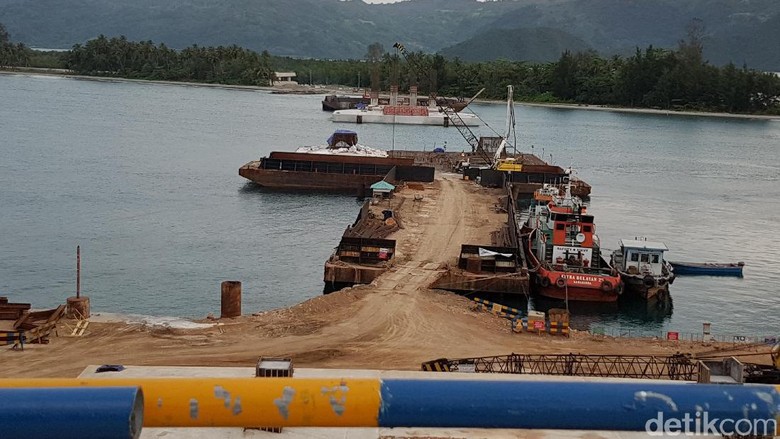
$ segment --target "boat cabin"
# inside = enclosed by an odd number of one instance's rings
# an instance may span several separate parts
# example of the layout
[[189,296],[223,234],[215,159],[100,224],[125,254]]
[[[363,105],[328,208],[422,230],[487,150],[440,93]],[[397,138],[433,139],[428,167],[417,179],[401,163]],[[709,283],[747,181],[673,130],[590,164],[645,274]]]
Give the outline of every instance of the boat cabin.
[[370,188],[372,191],[372,196],[377,199],[386,199],[391,197],[394,190],[395,190],[395,186],[383,180],[378,182],[371,185]]
[[340,130],[335,131],[328,139],[328,146],[331,148],[338,148],[354,146],[358,143],[358,137],[356,132],[349,130]]
[[647,274],[657,276],[662,275],[663,259],[664,252],[668,250],[667,246],[662,242],[654,242],[641,239],[621,239],[619,242],[623,259],[623,270],[629,274]]

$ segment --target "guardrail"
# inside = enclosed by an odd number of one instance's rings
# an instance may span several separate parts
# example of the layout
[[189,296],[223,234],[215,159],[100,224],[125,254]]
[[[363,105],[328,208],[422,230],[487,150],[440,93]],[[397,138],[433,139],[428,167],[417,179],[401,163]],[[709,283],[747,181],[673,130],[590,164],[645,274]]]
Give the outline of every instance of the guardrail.
[[140,386],[143,390],[145,404],[144,427],[260,427],[264,426],[305,427],[399,427],[565,429],[588,430],[644,431],[659,419],[689,419],[700,416],[752,423],[763,421],[776,429],[780,398],[777,387],[691,384],[661,384],[649,382],[560,382],[417,379],[392,379],[200,378],[118,379],[30,379],[0,380],[0,389],[21,387]]
[[[70,379],[70,387],[62,388],[52,388],[44,387],[28,388],[4,387],[0,389],[0,437],[34,439],[56,437],[66,439],[121,438],[134,439],[140,437],[144,413],[144,408],[142,392],[137,386],[88,388],[79,386],[78,382]],[[23,380],[30,382],[33,387],[36,380]]]
[[732,335],[722,334],[714,335],[697,332],[661,331],[655,332],[639,329],[608,328],[597,326],[591,326],[589,333],[592,335],[601,335],[619,338],[646,338],[655,337],[661,339],[702,342],[721,342],[744,343],[764,343],[768,345],[773,345],[780,342],[780,336],[776,335]]

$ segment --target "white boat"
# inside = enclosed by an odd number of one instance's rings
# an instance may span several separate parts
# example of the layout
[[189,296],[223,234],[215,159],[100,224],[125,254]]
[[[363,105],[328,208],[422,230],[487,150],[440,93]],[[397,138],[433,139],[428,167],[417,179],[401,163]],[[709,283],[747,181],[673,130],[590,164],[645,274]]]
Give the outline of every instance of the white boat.
[[[446,126],[454,125],[449,116],[437,107],[398,105],[377,105],[375,106],[367,106],[361,109],[355,109],[337,110],[332,113],[331,120],[335,122],[350,123],[372,123],[395,124],[425,125]],[[480,122],[478,116],[460,111],[455,117],[459,117],[466,126],[479,126]]]

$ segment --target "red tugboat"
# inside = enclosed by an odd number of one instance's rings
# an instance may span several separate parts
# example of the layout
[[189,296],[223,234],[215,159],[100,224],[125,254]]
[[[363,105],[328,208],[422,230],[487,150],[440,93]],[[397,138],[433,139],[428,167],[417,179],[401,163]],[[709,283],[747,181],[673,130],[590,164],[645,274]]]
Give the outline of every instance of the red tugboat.
[[535,205],[531,206],[528,219],[524,228],[526,250],[530,269],[534,274],[537,290],[541,296],[574,301],[615,302],[622,292],[623,285],[618,272],[602,257],[599,240],[596,234],[592,215],[588,215],[580,198],[571,195],[571,183],[566,184],[565,195],[560,196],[560,190],[552,185],[546,185],[534,193]]

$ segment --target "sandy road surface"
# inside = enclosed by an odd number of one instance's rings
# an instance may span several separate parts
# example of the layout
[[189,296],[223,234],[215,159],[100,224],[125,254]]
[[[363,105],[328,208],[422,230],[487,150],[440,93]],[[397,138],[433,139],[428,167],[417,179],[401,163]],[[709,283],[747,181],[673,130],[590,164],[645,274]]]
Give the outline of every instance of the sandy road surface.
[[446,265],[455,263],[461,243],[490,244],[489,232],[496,230],[506,218],[492,209],[501,192],[479,187],[452,174],[444,174],[425,189],[421,203],[412,201],[416,191],[404,190],[399,195],[407,198],[399,213],[405,227],[394,234],[399,244],[396,265],[372,285],[348,289],[325,296],[319,296],[294,306],[235,319],[227,319],[208,329],[187,330],[119,323],[91,323],[84,337],[67,337],[68,327],[60,326],[60,337],[54,337],[49,345],[28,345],[23,352],[0,349],[0,377],[75,377],[87,364],[253,366],[259,356],[290,356],[296,366],[418,370],[422,361],[443,357],[455,358],[516,353],[600,353],[667,354],[692,349],[686,344],[647,340],[618,341],[576,333],[570,339],[512,333],[506,320],[473,310],[468,299],[446,292],[426,289]]

